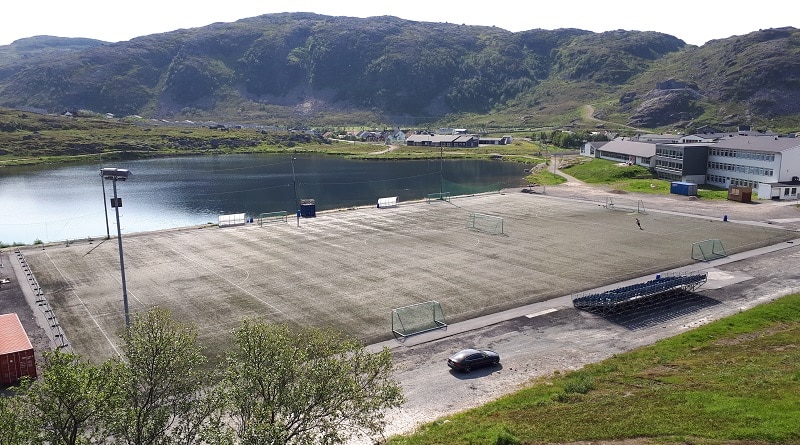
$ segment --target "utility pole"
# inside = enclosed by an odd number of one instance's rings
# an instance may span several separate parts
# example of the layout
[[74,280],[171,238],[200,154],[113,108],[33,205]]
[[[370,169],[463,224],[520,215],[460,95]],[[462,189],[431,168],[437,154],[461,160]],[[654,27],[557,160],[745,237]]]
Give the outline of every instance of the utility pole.
[[104,184],[104,178],[101,173],[101,182],[103,193],[103,198],[104,208],[105,218],[107,233],[106,240],[110,239],[110,232],[109,228],[108,215],[106,199],[106,194]]
[[440,194],[439,199],[443,199],[443,147],[444,146],[440,145]]
[[292,167],[293,183],[293,197],[295,205],[297,222],[297,227],[299,227],[300,214],[300,210],[299,210],[297,197],[296,178],[295,171],[294,162],[296,158],[292,154],[291,163]]
[[124,265],[124,261],[121,231],[119,215],[119,209],[122,205],[122,201],[117,195],[117,180],[123,181],[127,179],[130,174],[130,170],[113,168],[103,168],[101,171],[101,178],[111,180],[113,185],[113,191],[114,195],[112,201],[112,205],[115,209],[118,237],[118,249],[119,253],[121,277],[124,309],[125,321],[126,329],[130,327],[130,319]]

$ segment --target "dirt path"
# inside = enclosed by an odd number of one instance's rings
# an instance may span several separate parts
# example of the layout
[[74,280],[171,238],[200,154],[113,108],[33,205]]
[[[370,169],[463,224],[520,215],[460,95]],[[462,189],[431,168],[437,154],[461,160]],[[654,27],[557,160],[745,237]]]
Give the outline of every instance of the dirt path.
[[635,127],[630,126],[606,121],[599,119],[595,116],[595,108],[592,104],[588,104],[581,107],[581,118],[586,121],[600,123],[604,125],[609,124],[613,127],[621,127],[635,131],[643,131]]
[[375,155],[384,154],[395,150],[399,147],[396,145],[390,145],[384,150],[372,152],[368,153],[370,154]]
[[554,167],[554,172],[567,180],[566,184],[567,186],[578,185],[583,185],[584,182],[562,171],[560,167],[559,157],[555,156],[551,156],[551,162]]

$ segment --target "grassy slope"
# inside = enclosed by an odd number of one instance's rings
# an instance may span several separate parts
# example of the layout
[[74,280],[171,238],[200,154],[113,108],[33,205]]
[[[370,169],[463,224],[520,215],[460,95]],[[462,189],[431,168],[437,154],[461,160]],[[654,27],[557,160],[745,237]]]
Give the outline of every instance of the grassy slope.
[[552,443],[638,439],[639,443],[681,442],[686,443],[800,443],[800,294],[795,294],[704,326],[686,333],[563,375],[557,374],[534,383],[528,388],[478,408],[425,425],[415,435],[392,438],[391,445],[523,443]]

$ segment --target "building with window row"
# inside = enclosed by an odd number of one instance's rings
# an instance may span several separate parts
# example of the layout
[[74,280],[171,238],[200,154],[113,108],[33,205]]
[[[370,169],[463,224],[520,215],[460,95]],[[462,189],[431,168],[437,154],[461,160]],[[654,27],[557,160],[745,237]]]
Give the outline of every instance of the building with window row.
[[710,139],[708,134],[681,137],[669,136],[642,138],[616,140],[606,143],[588,142],[581,149],[581,154],[605,159],[648,167],[661,179],[672,181],[711,185],[723,188],[734,186],[746,186],[757,190],[760,199],[799,199],[800,178],[800,138],[786,137],[749,132],[745,135],[727,134]]

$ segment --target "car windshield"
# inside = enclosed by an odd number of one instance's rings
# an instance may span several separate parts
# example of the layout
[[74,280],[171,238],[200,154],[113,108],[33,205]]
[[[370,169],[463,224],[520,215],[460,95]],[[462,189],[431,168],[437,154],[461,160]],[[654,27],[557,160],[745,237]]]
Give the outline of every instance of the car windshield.
[[475,354],[479,352],[473,349],[467,349],[469,350],[464,350],[459,352],[455,354],[450,358],[453,360],[462,360],[466,357],[472,354]]

